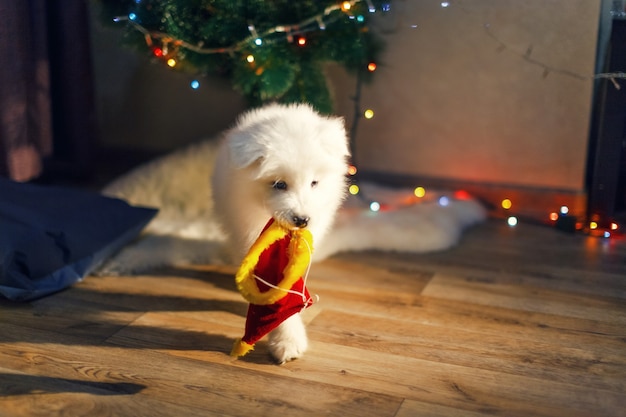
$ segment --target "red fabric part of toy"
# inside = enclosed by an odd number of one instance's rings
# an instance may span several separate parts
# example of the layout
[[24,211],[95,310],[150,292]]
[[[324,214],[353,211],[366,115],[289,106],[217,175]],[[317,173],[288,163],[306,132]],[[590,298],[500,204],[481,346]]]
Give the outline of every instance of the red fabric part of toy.
[[[291,238],[289,234],[284,237],[276,241],[261,253],[257,264],[254,269],[254,274],[273,285],[277,285],[283,278],[283,272],[289,261],[288,252],[289,245]],[[271,288],[259,280],[256,281],[257,286],[261,292],[265,292]],[[268,222],[261,233],[262,234],[267,230],[274,221],[273,217]]]
[[[265,335],[273,330],[288,318],[313,304],[310,295],[301,276],[291,288],[296,294],[290,292],[272,305],[263,305],[249,304],[245,328],[245,333],[242,340],[252,346]],[[283,271],[289,261],[288,250],[291,238],[290,234],[276,241],[262,252],[254,272],[259,277],[273,285],[277,285],[283,278]],[[260,291],[266,292],[270,287],[257,279],[256,283]],[[263,231],[265,231],[273,221],[272,218]],[[304,293],[304,301],[301,294]]]

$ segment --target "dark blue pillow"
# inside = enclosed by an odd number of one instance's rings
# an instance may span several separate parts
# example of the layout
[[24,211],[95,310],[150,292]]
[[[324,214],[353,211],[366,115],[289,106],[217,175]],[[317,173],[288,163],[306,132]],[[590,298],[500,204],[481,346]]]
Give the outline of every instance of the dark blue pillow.
[[85,191],[59,187],[40,186],[0,179],[0,295],[12,300],[26,301],[45,296],[65,288],[82,279],[103,261],[138,235],[141,231],[157,213],[156,209],[131,206],[124,201]]

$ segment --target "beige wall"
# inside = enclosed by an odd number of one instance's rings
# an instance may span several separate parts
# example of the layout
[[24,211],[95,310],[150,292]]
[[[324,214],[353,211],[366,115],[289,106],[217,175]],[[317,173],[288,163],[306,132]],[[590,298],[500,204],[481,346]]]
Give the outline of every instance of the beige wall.
[[[356,149],[359,169],[413,176],[581,191],[583,184],[592,98],[592,79],[577,76],[591,76],[594,71],[600,0],[489,0],[451,1],[449,8],[442,8],[439,1],[396,0],[392,3],[393,11],[378,18],[376,26],[384,32],[387,45],[374,82],[363,90],[362,107],[375,110],[375,118],[360,121]],[[338,72],[333,76],[339,110],[350,117],[354,82]]]

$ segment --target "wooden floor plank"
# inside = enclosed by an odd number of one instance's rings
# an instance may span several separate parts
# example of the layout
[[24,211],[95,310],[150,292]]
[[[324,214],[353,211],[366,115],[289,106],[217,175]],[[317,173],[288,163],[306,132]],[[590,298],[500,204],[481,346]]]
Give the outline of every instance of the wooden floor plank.
[[435,298],[443,298],[458,301],[470,302],[480,305],[488,305],[522,310],[578,318],[584,318],[616,324],[622,326],[626,326],[626,304],[612,299],[554,291],[541,288],[504,284],[493,282],[487,282],[466,277],[461,277],[444,274],[436,274],[423,291],[422,295]]
[[539,337],[535,338],[520,337],[505,333],[486,333],[475,327],[460,328],[407,322],[401,319],[387,319],[349,314],[326,310],[317,316],[315,320],[309,327],[309,332],[313,340],[413,358],[511,374],[546,380],[573,384],[620,393],[626,392],[626,359],[620,351],[607,352],[592,339],[582,340],[575,345],[552,344]]
[[108,304],[101,304],[90,301],[69,298],[62,295],[58,295],[53,298],[45,298],[26,304],[11,303],[6,301],[0,301],[0,310],[10,310],[12,314],[4,314],[0,317],[1,323],[11,323],[34,330],[44,330],[81,336],[93,343],[104,340],[140,316],[142,312],[130,311],[111,311]]
[[433,272],[412,269],[406,270],[390,268],[386,265],[382,267],[374,268],[370,265],[357,262],[352,263],[344,261],[340,258],[333,258],[312,265],[309,282],[313,287],[319,279],[330,283],[336,287],[347,289],[357,292],[365,290],[369,292],[393,292],[419,294],[433,276]]
[[418,416],[439,417],[482,417],[493,416],[494,414],[487,412],[478,412],[461,409],[456,409],[451,407],[418,401],[410,400],[405,400],[402,404],[395,417],[414,417]]
[[619,323],[602,321],[530,311],[522,311],[504,307],[477,304],[472,301],[462,301],[429,297],[413,294],[380,295],[374,298],[329,287],[320,291],[323,297],[318,306],[311,308],[329,309],[339,312],[391,319],[399,318],[408,323],[436,325],[453,329],[464,329],[471,328],[475,331],[486,334],[509,334],[514,337],[545,341],[559,345],[572,346],[580,342],[587,343],[601,343],[607,352],[618,353],[624,351],[626,336],[623,326]]
[[[69,336],[62,337],[63,344],[45,343],[21,343],[16,341],[22,338],[20,330],[10,325],[0,325],[0,331],[10,333],[15,341],[10,348],[0,352],[0,367],[47,378],[65,378],[69,373],[75,379],[85,380],[86,384],[118,382],[146,385],[136,396],[179,406],[187,405],[215,415],[250,415],[254,413],[262,415],[318,415],[320,409],[327,410],[330,415],[362,416],[393,416],[401,403],[401,398],[324,383],[291,378],[287,376],[271,375],[221,363],[194,360],[179,356],[173,361],[170,356],[151,349],[130,349],[113,346],[88,346],[72,345]],[[39,337],[43,340],[54,340],[54,336],[44,332]],[[222,354],[222,358],[232,361],[226,354]],[[289,395],[291,391],[298,392],[297,396]]]
[[[473,411],[488,411],[493,414],[508,416],[574,416],[609,415],[615,411],[623,408],[626,404],[623,394],[567,384],[478,369],[416,359],[408,357],[370,351],[315,341],[312,342],[312,354],[296,365],[298,370],[296,377],[303,375],[315,381],[336,381],[341,374],[341,385],[367,391],[376,392]],[[335,369],[338,375],[329,374],[326,369]]]
[[514,230],[496,220],[468,230],[458,246],[446,251],[421,254],[365,252],[343,254],[313,265],[308,281],[310,292],[320,294],[320,301],[304,312],[310,338],[310,349],[302,359],[277,367],[270,358],[266,340],[259,342],[253,352],[237,360],[228,355],[234,339],[243,334],[247,304],[235,290],[232,266],[204,265],[169,267],[139,276],[93,276],[63,292],[30,303],[18,304],[0,300],[0,417],[51,416],[299,416],[303,415],[476,417],[481,416],[591,416],[626,417],[626,239],[607,240],[562,233],[550,228],[523,224]]
[[137,396],[139,392],[146,388],[145,385],[131,382],[95,382],[90,380],[62,378],[27,374],[0,368],[0,416],[47,417],[52,415],[73,417],[82,416],[172,416],[176,415],[195,416],[206,416],[206,411],[185,405],[177,405]]
[[574,293],[594,295],[621,299],[626,300],[626,282],[623,278],[626,273],[612,273],[571,268],[566,265],[557,266],[534,262],[524,263],[503,264],[497,261],[479,266],[467,266],[462,263],[452,262],[443,263],[425,255],[418,255],[414,258],[392,254],[379,254],[381,255],[358,259],[353,259],[353,255],[344,255],[334,260],[343,263],[345,268],[356,263],[362,267],[384,270],[390,269],[397,272],[402,272],[413,276],[441,274],[463,276],[488,281],[494,281],[504,284],[524,285]]
[[[312,349],[304,359],[283,367],[267,368],[267,350],[261,349],[262,355],[235,362],[239,366],[274,374],[286,374],[294,378],[332,384],[341,377],[341,385],[364,391],[379,392],[389,395],[423,401],[437,397],[445,404],[457,402],[457,407],[470,410],[486,409],[506,415],[526,415],[529,410],[525,408],[515,409],[514,403],[506,400],[506,395],[521,395],[532,396],[533,408],[537,413],[542,405],[544,416],[553,414],[552,404],[558,403],[565,408],[571,394],[582,395],[590,402],[588,407],[577,406],[580,411],[579,416],[597,409],[597,404],[606,402],[612,407],[621,404],[626,367],[622,356],[616,358],[621,364],[608,363],[605,368],[580,349],[562,349],[545,358],[532,354],[535,344],[520,348],[517,344],[502,337],[496,341],[506,345],[492,350],[480,346],[480,338],[474,342],[475,350],[462,344],[465,339],[448,340],[447,353],[442,353],[443,346],[433,344],[422,346],[421,355],[404,328],[398,328],[400,323],[381,322],[379,327],[368,325],[362,338],[367,340],[362,343],[351,343],[343,329],[331,337],[327,337],[327,331],[333,332],[337,327],[352,329],[351,322],[358,329],[358,320],[348,316],[343,323],[340,314],[321,312],[310,326]],[[200,334],[208,322],[188,319],[177,319],[176,315],[153,314],[145,316],[133,325],[141,325],[142,332],[131,328],[125,329],[111,339],[112,343],[160,351],[176,356],[223,363],[231,362],[226,356],[229,346],[222,338],[216,346],[208,346],[209,353],[202,350],[203,344],[198,340],[172,347],[172,339],[159,337],[160,329],[177,326]],[[236,320],[223,320],[221,327],[216,324],[208,330],[224,334],[226,339],[237,337]],[[623,372],[612,377],[602,376],[612,365]],[[473,395],[470,401],[464,395],[466,388],[481,394],[480,400]],[[507,346],[519,354],[520,350],[528,356],[512,358]],[[557,369],[566,362],[571,371],[558,373]],[[459,375],[459,380],[452,383],[446,375]],[[427,352],[438,352],[437,363]],[[438,387],[435,396],[430,394],[434,383]],[[542,392],[551,392],[549,398],[542,398]],[[527,394],[519,389],[532,386]],[[496,402],[488,396],[487,392],[498,398]],[[486,345],[494,340],[482,340]],[[427,360],[419,359],[420,356],[428,356]],[[587,375],[593,365],[592,375]],[[556,398],[556,392],[563,398]],[[385,335],[389,338],[385,345]]]

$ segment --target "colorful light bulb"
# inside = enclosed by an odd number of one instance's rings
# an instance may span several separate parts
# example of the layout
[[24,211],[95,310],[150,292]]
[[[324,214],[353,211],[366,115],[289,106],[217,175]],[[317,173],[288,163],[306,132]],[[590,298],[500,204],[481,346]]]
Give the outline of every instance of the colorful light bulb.
[[470,193],[464,190],[456,190],[453,195],[455,199],[460,200],[469,200],[472,198],[471,197]]
[[419,186],[414,189],[414,195],[419,198],[425,197],[426,191],[424,187]]

